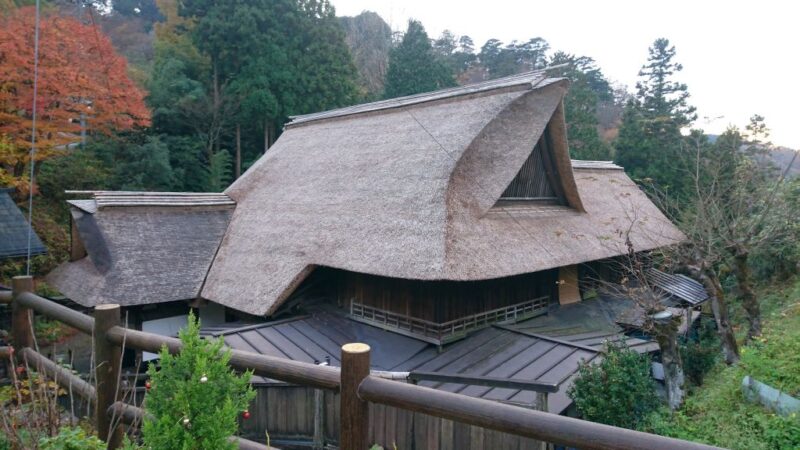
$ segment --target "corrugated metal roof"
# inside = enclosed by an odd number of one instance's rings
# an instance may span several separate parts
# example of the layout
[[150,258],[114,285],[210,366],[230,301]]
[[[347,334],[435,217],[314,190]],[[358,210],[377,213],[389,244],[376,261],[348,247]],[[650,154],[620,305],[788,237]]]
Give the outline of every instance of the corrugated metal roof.
[[[29,226],[26,218],[19,209],[9,194],[10,189],[0,189],[0,258],[8,258],[26,256],[28,252],[28,238]],[[46,253],[46,249],[34,231],[31,235],[31,255],[37,255]]]
[[601,161],[579,160],[573,160],[571,161],[573,169],[596,169],[619,170],[623,170],[623,167],[619,166],[615,164],[611,161]]
[[668,274],[652,267],[648,272],[649,282],[666,293],[676,297],[693,306],[700,304],[709,298],[708,294],[702,284],[682,274]]
[[[66,191],[71,194],[90,194],[93,198],[89,200],[73,200],[68,203],[90,213],[94,213],[98,208],[111,207],[154,206],[234,206],[235,202],[225,194],[221,193],[162,192],[109,191]],[[94,201],[94,207],[90,203]]]

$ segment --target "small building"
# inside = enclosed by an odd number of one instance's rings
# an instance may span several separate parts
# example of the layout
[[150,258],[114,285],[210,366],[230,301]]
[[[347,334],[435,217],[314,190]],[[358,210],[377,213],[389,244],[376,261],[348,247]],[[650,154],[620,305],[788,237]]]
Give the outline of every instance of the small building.
[[[631,300],[602,294],[597,282],[614,278],[614,259],[628,253],[627,239],[641,252],[678,243],[685,238],[621,169],[611,162],[573,161],[569,159],[563,103],[568,81],[533,72],[478,84],[292,118],[275,145],[223,194],[194,194],[93,192],[89,200],[72,201],[74,259],[50,274],[50,282],[73,300],[86,306],[111,301],[152,316],[138,319],[142,323],[169,318],[168,304],[183,315],[188,307],[198,307],[206,333],[222,337],[231,347],[309,362],[337,361],[341,343],[363,340],[374,348],[374,369],[390,373],[434,372],[555,384],[558,390],[543,407],[554,413],[566,412],[570,402],[565,393],[581,361],[601,357],[604,340],[624,341],[643,352],[658,348],[645,336],[628,335],[616,318],[633,307]],[[532,392],[429,381],[430,387],[534,407]],[[311,412],[283,436],[308,437],[314,421]],[[678,304],[681,297],[671,279],[661,279],[664,291]],[[256,415],[254,423],[269,429],[272,436],[281,436],[269,417]],[[269,380],[253,380],[267,387],[279,386]],[[180,325],[180,317],[162,328]]]

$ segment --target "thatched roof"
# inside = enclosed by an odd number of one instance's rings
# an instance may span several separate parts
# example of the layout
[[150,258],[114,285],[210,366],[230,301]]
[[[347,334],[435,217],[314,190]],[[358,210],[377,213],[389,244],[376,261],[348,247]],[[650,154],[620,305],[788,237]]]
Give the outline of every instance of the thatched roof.
[[6,189],[0,188],[0,259],[22,257],[28,255],[29,231],[30,233],[31,255],[37,255],[46,253],[46,249],[34,231],[30,229],[27,219],[19,209],[10,195],[13,189]]
[[225,231],[234,206],[230,198],[222,194],[182,194],[178,193],[92,192],[92,199],[70,201],[73,226],[77,231],[77,236],[73,232],[73,244],[84,247],[88,256],[61,265],[48,275],[47,281],[71,299],[85,307],[103,303],[116,303],[126,306],[195,299],[198,295],[209,266]]
[[[570,163],[561,101],[568,87],[565,80],[544,78],[543,73],[532,73],[480,85],[296,118],[267,153],[225,192],[238,204],[201,293],[202,297],[253,314],[272,314],[317,265],[391,277],[424,280],[477,280],[503,277],[596,260],[626,253],[624,233],[627,229],[637,251],[676,243],[683,236],[618,167],[607,163]],[[498,205],[498,200],[547,129],[551,158],[566,204],[517,203]]]

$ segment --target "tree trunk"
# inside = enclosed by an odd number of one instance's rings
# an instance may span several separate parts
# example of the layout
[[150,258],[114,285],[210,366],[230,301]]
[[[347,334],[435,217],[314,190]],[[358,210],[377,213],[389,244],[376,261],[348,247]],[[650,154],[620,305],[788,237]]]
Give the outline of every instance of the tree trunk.
[[213,128],[213,153],[218,153],[220,150],[220,107],[221,109],[220,100],[220,93],[218,71],[217,64],[215,61],[213,64]]
[[726,364],[731,365],[737,363],[740,358],[737,342],[729,318],[729,309],[720,283],[716,274],[711,270],[701,270],[700,267],[693,266],[689,266],[690,274],[702,284],[710,299],[712,311],[714,315],[720,340],[721,347]]
[[238,179],[241,175],[242,164],[241,157],[241,133],[240,124],[237,123],[236,128],[236,144],[235,167],[235,179]]
[[655,335],[661,351],[661,357],[664,374],[664,379],[667,396],[667,402],[671,410],[675,410],[682,404],[684,392],[683,393],[684,376],[677,339],[678,329],[680,318],[673,317],[673,319],[664,324],[658,323],[654,323]]
[[734,257],[734,262],[733,269],[737,282],[737,286],[742,300],[742,304],[747,314],[747,319],[749,323],[748,340],[761,335],[761,320],[760,307],[752,285],[750,269],[748,263],[749,251],[739,244],[732,250]]

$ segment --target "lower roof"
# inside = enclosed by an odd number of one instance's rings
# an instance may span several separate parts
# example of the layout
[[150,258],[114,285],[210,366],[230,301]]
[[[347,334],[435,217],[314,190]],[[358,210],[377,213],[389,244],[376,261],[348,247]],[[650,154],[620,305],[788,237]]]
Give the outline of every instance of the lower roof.
[[92,306],[103,303],[115,303],[128,306],[195,299],[198,295],[210,265],[229,222],[234,206],[229,197],[220,194],[136,193],[96,193],[93,199],[71,201],[73,225],[77,230],[78,239],[88,255],[83,258],[62,264],[47,276],[47,281],[72,300],[84,306]]
[[[205,329],[206,334],[222,337],[230,348],[312,363],[329,360],[332,366],[339,366],[341,347],[345,343],[362,342],[371,346],[372,370],[395,372],[433,372],[454,375],[494,377],[515,380],[554,383],[559,386],[558,392],[548,395],[549,412],[561,413],[572,403],[566,393],[582,361],[598,361],[602,356],[602,346],[607,341],[622,341],[638,352],[655,351],[658,345],[651,341],[625,335],[613,321],[616,314],[627,307],[629,302],[601,298],[558,308],[545,315],[509,326],[494,326],[479,331],[462,340],[444,347],[442,353],[433,345],[351,320],[338,310],[325,308],[316,309],[307,316],[232,329]],[[487,399],[529,406],[535,401],[535,392],[458,384],[421,381],[420,385]],[[254,383],[277,383],[260,377],[254,377]]]

